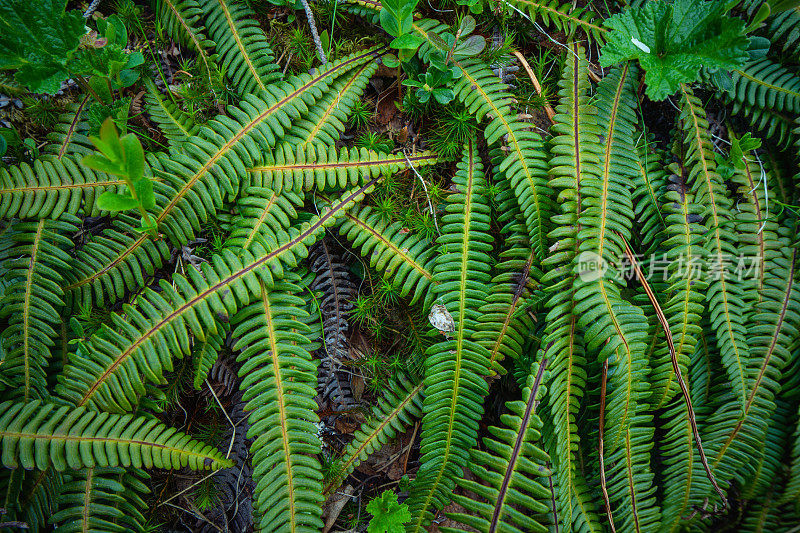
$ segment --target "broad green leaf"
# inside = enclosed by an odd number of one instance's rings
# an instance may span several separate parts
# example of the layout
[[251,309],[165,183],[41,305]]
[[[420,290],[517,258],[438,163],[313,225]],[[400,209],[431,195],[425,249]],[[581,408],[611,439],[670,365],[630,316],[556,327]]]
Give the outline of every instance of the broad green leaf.
[[607,43],[602,47],[600,62],[602,66],[608,66],[637,58],[645,71],[646,95],[654,100],[662,100],[677,90],[680,84],[698,80],[703,66],[713,73],[718,69],[733,69],[742,66],[747,60],[748,39],[744,34],[744,21],[727,16],[727,4],[722,0],[713,1],[677,0],[672,4],[650,0],[642,7],[626,9],[623,13],[615,15],[606,20],[605,24],[610,30]]
[[17,69],[16,80],[33,92],[53,94],[59,90],[62,82],[69,77],[66,67],[67,60],[78,47],[81,36],[85,33],[84,22],[81,12],[77,10],[65,12],[66,0],[3,0],[0,4],[0,70]]
[[476,21],[472,16],[466,15],[462,20],[459,26],[458,33],[460,38],[464,38],[473,32],[476,26]]
[[390,44],[391,47],[397,49],[407,49],[414,50],[420,46],[424,41],[421,37],[411,33],[407,33],[393,40]]
[[127,176],[131,182],[136,183],[143,179],[144,167],[144,152],[141,144],[137,137],[133,134],[127,134],[118,141],[123,150]]
[[474,56],[482,52],[485,47],[485,39],[481,36],[477,35],[473,35],[464,40],[459,42],[454,53],[455,57],[469,57]]
[[102,154],[90,154],[83,157],[81,161],[83,165],[91,169],[114,175],[120,176],[124,173],[119,163],[110,160]]
[[136,200],[130,196],[118,194],[108,191],[106,191],[97,198],[97,206],[99,209],[114,212],[123,211],[135,208],[139,205]]
[[389,0],[382,3],[379,15],[381,25],[388,33],[394,37],[399,37],[404,34],[410,32],[413,26],[413,9],[416,4],[414,0]]
[[138,200],[145,209],[152,209],[155,205],[155,200],[152,183],[149,179],[143,178],[134,183],[134,187]]

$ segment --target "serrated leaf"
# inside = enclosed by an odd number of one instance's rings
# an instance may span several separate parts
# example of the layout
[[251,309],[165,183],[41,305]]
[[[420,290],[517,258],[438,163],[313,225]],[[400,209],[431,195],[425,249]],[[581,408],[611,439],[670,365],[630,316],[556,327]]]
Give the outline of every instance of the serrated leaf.
[[412,519],[407,504],[399,504],[396,494],[390,490],[386,490],[379,496],[370,501],[366,509],[373,517],[368,524],[367,529],[368,533],[402,533],[406,530],[403,524]]
[[748,59],[748,39],[744,34],[744,21],[726,15],[727,5],[724,1],[699,2],[692,0],[678,0],[671,4],[651,0],[641,7],[631,8],[606,20],[605,25],[612,30],[608,35],[608,42],[602,47],[600,62],[602,66],[608,66],[637,58],[645,71],[646,95],[654,100],[662,100],[677,90],[680,84],[698,80],[702,66],[713,72],[718,69],[731,69],[741,67]]
[[28,87],[32,92],[53,94],[59,90],[62,82],[69,77],[65,67],[67,59],[77,48],[84,31],[84,22],[81,12],[77,10],[65,12],[66,0],[40,0],[33,2],[26,0],[4,0],[0,5],[0,19],[2,26],[0,33],[0,70],[18,69],[15,79],[21,84]]

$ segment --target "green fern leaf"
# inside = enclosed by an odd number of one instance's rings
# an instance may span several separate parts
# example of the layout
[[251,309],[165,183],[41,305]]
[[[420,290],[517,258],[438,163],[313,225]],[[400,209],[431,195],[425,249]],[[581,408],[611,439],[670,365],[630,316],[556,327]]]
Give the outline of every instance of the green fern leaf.
[[58,406],[37,401],[18,403],[8,401],[0,404],[0,447],[2,451],[2,464],[9,468],[45,469],[51,466],[57,471],[104,466],[132,466],[138,468],[174,468],[188,467],[196,470],[224,468],[232,464],[217,450],[163,425],[156,418],[108,414],[70,406]]
[[162,279],[160,284],[161,292],[146,288],[137,299],[137,306],[124,306],[126,318],[113,313],[110,320],[114,328],[106,324],[86,343],[88,353],[77,352],[69,354],[69,361],[60,375],[57,391],[61,397],[76,405],[86,405],[112,412],[128,412],[137,405],[139,396],[145,393],[145,382],[162,383],[164,370],[172,370],[172,359],[188,352],[190,333],[200,341],[217,332],[216,321],[224,321],[250,302],[251,296],[260,294],[259,279],[268,287],[285,274],[285,267],[295,268],[300,260],[308,255],[308,249],[344,212],[374,188],[377,178],[365,185],[347,192],[328,209],[310,220],[281,232],[275,246],[265,249],[256,241],[249,248],[238,255],[228,248],[201,265],[201,270],[187,269],[187,277],[175,274],[171,284]]
[[665,218],[659,199],[665,191],[666,181],[665,165],[661,154],[650,146],[648,140],[643,137],[637,144],[637,152],[638,156],[636,161],[637,171],[632,178],[633,184],[633,202],[635,214],[634,224],[638,227],[633,233],[638,235],[644,250],[651,250],[661,241],[660,234],[667,229]]
[[297,216],[296,207],[301,207],[303,203],[303,195],[287,191],[282,194],[278,194],[269,189],[254,187],[248,187],[237,203],[237,215],[231,223],[232,228],[229,236],[225,243],[226,248],[244,251],[249,249],[254,242],[260,243],[262,247],[267,248],[275,247],[279,238],[279,234],[286,231]]
[[205,28],[200,20],[203,14],[196,0],[154,0],[153,8],[163,27],[172,40],[186,46],[197,54],[198,59],[202,62],[204,70],[210,78],[213,57],[208,52],[215,45],[207,37]]
[[62,272],[66,270],[69,257],[66,251],[72,247],[72,241],[66,236],[75,232],[79,221],[73,217],[58,221],[42,219],[37,222],[19,221],[12,224],[2,235],[1,240],[3,279],[5,285],[0,305],[0,315],[9,321],[0,338],[4,355],[0,363],[0,381],[9,387],[10,397],[17,397],[26,401],[33,398],[46,399],[49,395],[46,379],[46,370],[51,358],[50,348],[54,343],[57,328],[61,325],[60,307],[64,305],[61,299]]
[[172,146],[177,146],[198,133],[200,128],[187,113],[182,110],[174,103],[169,101],[160,92],[153,82],[149,78],[146,82],[147,92],[145,99],[145,109],[152,119],[159,127]]
[[[521,401],[507,402],[506,406],[510,413],[501,415],[502,427],[489,427],[490,436],[482,439],[486,450],[473,449],[470,453],[470,471],[485,484],[462,478],[457,483],[465,490],[478,495],[477,499],[455,493],[454,500],[471,513],[447,513],[448,517],[478,531],[504,531],[547,532],[548,530],[541,522],[551,510],[549,503],[551,492],[539,483],[538,479],[548,475],[544,465],[548,460],[547,454],[536,446],[541,437],[542,422],[536,413],[537,400],[544,366],[530,376]],[[456,532],[464,530],[447,527],[440,529],[444,532]]]
[[82,210],[92,216],[99,214],[99,210],[95,207],[95,200],[103,191],[121,192],[125,186],[124,180],[91,170],[77,163],[73,156],[66,154],[59,160],[56,156],[47,155],[35,160],[32,165],[25,163],[9,168],[0,168],[0,217],[7,219],[14,217],[22,219],[41,218],[57,219],[65,213],[76,215]]
[[240,94],[254,93],[266,90],[274,82],[283,78],[278,66],[274,61],[274,55],[266,37],[254,18],[255,14],[246,3],[235,0],[198,0],[197,2],[205,17],[205,23],[210,37],[214,43],[227,77],[231,80],[236,91]]
[[331,86],[329,91],[311,108],[308,115],[312,119],[302,119],[296,122],[284,140],[285,144],[296,146],[313,143],[319,146],[330,146],[335,144],[346,128],[347,118],[354,104],[361,96],[378,67],[377,62],[367,63],[336,79]]
[[2,468],[0,472],[0,485],[3,489],[3,495],[0,501],[0,505],[5,511],[2,517],[3,521],[10,520],[16,520],[23,521],[31,532],[50,531],[47,526],[57,509],[57,501],[63,486],[63,476],[51,468],[31,471],[20,468],[12,469]]
[[562,4],[557,0],[507,0],[509,4],[518,10],[525,12],[533,21],[540,20],[546,25],[552,26],[557,30],[569,34],[581,30],[601,43],[605,41],[608,30],[602,26],[602,20],[598,18],[596,14],[584,7],[576,7],[575,4],[567,3]]
[[719,276],[712,272],[712,277],[717,279],[710,280],[706,301],[710,314],[711,323],[717,335],[717,344],[738,402],[743,410],[746,400],[746,379],[745,370],[749,361],[749,351],[745,338],[743,290],[743,284],[738,282],[724,268],[729,257],[739,257],[735,244],[737,239],[733,232],[730,211],[732,204],[726,193],[724,185],[717,171],[708,129],[706,114],[699,101],[686,85],[681,85],[680,126],[686,151],[686,165],[689,170],[689,182],[697,203],[705,207],[703,214],[708,233],[705,247],[708,254],[707,261],[720,271]]
[[[683,376],[690,376],[688,368],[691,358],[697,349],[698,339],[702,332],[701,321],[706,283],[693,268],[687,268],[691,264],[702,268],[705,253],[703,245],[702,207],[697,205],[678,164],[672,164],[667,170],[672,172],[662,200],[667,227],[663,245],[669,249],[667,256],[670,260],[667,294],[669,298],[663,308],[670,329],[679,368]],[[654,394],[649,403],[656,409],[668,408],[663,417],[664,436],[658,442],[659,454],[663,456],[665,464],[663,485],[665,490],[662,506],[662,521],[660,531],[667,532],[679,531],[685,518],[694,505],[702,504],[702,497],[714,490],[704,470],[695,446],[692,426],[683,398],[675,398],[679,386],[674,372],[668,347],[664,345],[658,347],[651,364]],[[689,395],[696,402],[695,395]]]
[[[582,185],[581,158],[589,157],[590,152],[576,152],[575,121],[575,108],[580,104],[573,91],[585,102],[587,83],[581,73],[587,70],[582,48],[573,44],[564,71],[559,92],[562,98],[554,118],[550,173],[550,187],[555,191],[563,191],[559,197],[561,213],[553,217],[554,227],[548,237],[555,242],[550,248],[553,253],[541,264],[548,269],[541,281],[553,292],[546,304],[545,338],[546,344],[544,355],[550,362],[551,376],[548,401],[553,429],[548,440],[547,447],[554,464],[557,481],[557,515],[561,526],[567,530],[583,532],[602,532],[594,501],[578,462],[578,452],[580,441],[576,418],[587,384],[587,365],[583,335],[577,323],[576,303],[573,265],[579,253],[579,219],[583,216]],[[595,150],[591,155],[594,159],[595,172],[599,173],[597,130],[595,125]]]
[[399,379],[387,387],[383,395],[372,409],[372,415],[354,434],[354,438],[346,447],[341,457],[336,460],[334,467],[334,474],[325,482],[324,495],[330,496],[362,461],[412,425],[414,420],[422,417],[423,389],[423,382],[416,384],[401,375]]
[[490,365],[493,371],[499,374],[505,374],[505,369],[499,364],[506,356],[516,359],[522,356],[526,340],[534,330],[533,320],[527,307],[531,299],[530,285],[538,282],[542,274],[536,266],[537,262],[535,253],[530,247],[523,222],[508,230],[505,239],[505,248],[499,255],[500,262],[495,266],[495,275],[491,281],[493,289],[487,296],[487,302],[479,308],[479,325],[472,339],[486,347],[490,355]]
[[485,301],[489,279],[489,255],[491,245],[489,208],[483,169],[474,141],[465,144],[464,154],[453,180],[458,190],[448,198],[447,213],[442,219],[442,236],[437,240],[441,253],[437,258],[434,269],[434,281],[439,282],[432,290],[453,318],[455,325],[453,336],[434,345],[426,351],[424,416],[422,431],[422,465],[412,488],[409,505],[413,518],[407,529],[419,532],[431,519],[436,509],[441,509],[449,500],[456,478],[467,463],[469,449],[477,440],[478,422],[482,413],[482,398],[488,391],[483,377],[489,373],[487,350],[470,339],[474,333],[480,304]]
[[201,390],[214,363],[218,360],[219,354],[225,342],[225,336],[230,328],[224,323],[217,323],[216,326],[218,333],[209,333],[204,340],[196,343],[192,350],[193,370],[194,376],[193,381],[193,385],[196,390]]
[[328,146],[311,144],[292,146],[285,144],[280,146],[271,154],[264,154],[264,164],[247,169],[250,174],[250,184],[268,188],[280,193],[287,191],[298,193],[316,188],[321,189],[340,189],[361,183],[366,179],[380,175],[389,175],[413,165],[417,167],[435,164],[438,158],[431,151],[412,155],[394,154],[385,154],[361,148],[344,148],[338,149],[333,145]]
[[57,123],[47,137],[53,144],[47,145],[42,152],[55,154],[59,160],[66,154],[87,155],[95,150],[88,137],[89,126],[84,113],[90,98],[87,94],[80,102],[70,103],[65,113],[60,116]]
[[[236,193],[247,168],[254,166],[263,150],[273,147],[291,124],[292,118],[302,114],[328,86],[332,78],[373,59],[374,50],[352,55],[330,64],[319,75],[311,76],[306,74],[293,78],[259,97],[247,95],[237,108],[228,108],[235,119],[220,116],[205,127],[179,150],[174,148],[169,154],[159,154],[148,157],[149,168],[164,181],[156,189],[156,209],[151,213],[162,231],[177,248],[192,240],[204,221],[222,205],[223,188],[231,197]],[[88,290],[91,286],[97,294],[112,280],[131,279],[128,272],[139,268],[137,262],[141,258],[152,253],[139,250],[143,247],[153,248],[152,238],[144,234],[120,246],[105,246],[92,261],[92,269],[81,268],[80,261],[72,262],[75,269],[82,270],[81,275],[72,277],[67,291],[80,293],[84,302],[92,293]],[[110,293],[111,300],[115,302],[119,295]],[[143,285],[134,285],[133,291]]]
[[298,296],[297,275],[292,275],[268,289],[263,280],[259,280],[260,297],[237,313],[234,320],[235,349],[243,349],[237,359],[243,364],[240,370],[249,423],[248,436],[256,439],[252,446],[255,484],[254,504],[259,531],[316,531],[321,528],[322,476],[320,464],[314,456],[320,452],[320,442],[315,436],[316,408],[316,364],[308,351],[314,348],[309,339],[312,333],[307,324],[312,318],[303,310],[304,300]]
[[389,223],[385,218],[368,206],[360,206],[354,208],[343,217],[339,226],[339,233],[352,243],[353,247],[360,250],[362,256],[369,259],[370,266],[383,273],[386,278],[391,280],[392,285],[399,289],[402,296],[412,295],[410,303],[416,302],[421,296],[430,294],[429,288],[433,280],[433,265],[435,250],[427,240],[412,232],[405,230],[400,222]]
[[[59,510],[49,518],[50,523],[56,525],[54,532],[59,533],[98,531],[119,532],[142,530],[146,520],[142,512],[147,506],[141,495],[150,491],[136,475],[127,473],[125,469],[117,467],[113,468],[94,467],[84,469],[67,475],[59,497]],[[139,471],[138,475],[147,475]]]
[[768,109],[778,112],[786,112],[796,115],[800,112],[800,79],[796,73],[768,59],[763,59],[746,64],[740,69],[732,70],[733,85],[728,92],[729,98],[740,104],[746,104],[762,109]]

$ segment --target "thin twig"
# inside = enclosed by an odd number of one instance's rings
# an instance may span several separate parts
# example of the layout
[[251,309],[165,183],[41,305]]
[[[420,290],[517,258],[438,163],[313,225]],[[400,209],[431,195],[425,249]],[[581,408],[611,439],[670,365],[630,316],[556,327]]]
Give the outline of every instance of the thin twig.
[[427,188],[426,184],[423,178],[413,165],[408,157],[405,148],[403,154],[409,166],[421,182],[425,191],[427,200],[429,207],[430,212],[433,218],[437,233],[441,236],[436,215],[430,199],[430,195]]
[[665,315],[655,295],[642,272],[636,259],[627,241],[621,233],[616,232],[625,244],[625,252],[633,268],[638,279],[642,285],[655,310],[658,319],[665,333],[674,371],[678,380],[686,406],[693,433],[699,453],[701,462],[711,483],[721,498],[723,508],[728,506],[725,494],[719,486],[710,468],[704,451],[688,389],[684,380],[679,366],[670,328]]
[[317,30],[313,13],[307,0],[301,0],[307,17],[308,22],[317,51],[320,60],[323,65],[328,62],[319,36]]
[[[515,50],[512,53],[519,59],[530,78],[538,95],[543,97],[542,88],[535,74],[527,61],[521,53]],[[545,98],[544,108],[549,119],[553,124],[555,114],[553,109]]]

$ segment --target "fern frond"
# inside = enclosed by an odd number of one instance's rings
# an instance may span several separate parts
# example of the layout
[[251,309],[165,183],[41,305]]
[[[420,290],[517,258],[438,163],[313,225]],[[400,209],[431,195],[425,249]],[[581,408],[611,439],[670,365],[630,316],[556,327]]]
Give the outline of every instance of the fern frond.
[[187,113],[180,109],[175,103],[168,100],[149,78],[146,82],[147,93],[145,97],[145,109],[152,121],[156,123],[172,146],[177,146],[199,132],[200,128]]
[[[703,239],[706,230],[702,225],[702,207],[694,203],[694,197],[685,180],[684,169],[674,162],[667,170],[672,173],[661,202],[665,213],[666,229],[663,246],[668,247],[669,273],[667,293],[668,299],[663,309],[669,324],[679,369],[684,376],[689,376],[689,363],[698,346],[698,337],[702,334],[701,320],[706,283],[701,277],[704,256]],[[671,355],[667,346],[659,346],[654,354],[651,373],[656,393],[649,403],[656,409],[668,408],[662,418],[664,433],[658,442],[659,454],[664,457],[664,495],[662,505],[662,521],[660,531],[667,532],[679,531],[685,517],[689,515],[693,506],[702,504],[702,498],[714,489],[706,475],[694,442],[693,430],[684,399],[675,397],[679,386],[671,362]],[[690,398],[695,401],[695,395],[690,394]]]
[[435,250],[431,243],[410,231],[405,230],[400,222],[389,222],[369,206],[359,206],[350,210],[342,219],[339,226],[339,233],[352,243],[353,248],[358,249],[364,258],[369,258],[370,267],[375,268],[391,281],[393,286],[400,290],[402,297],[411,294],[411,303],[416,302],[421,296],[426,295],[433,280],[433,265]]
[[235,349],[243,349],[238,359],[242,364],[240,371],[249,424],[248,437],[256,439],[251,447],[253,458],[253,476],[256,484],[254,504],[258,529],[265,532],[282,531],[312,532],[321,528],[322,472],[315,455],[321,452],[314,423],[318,421],[315,402],[316,364],[308,350],[313,349],[309,339],[310,329],[307,324],[312,318],[303,310],[304,302],[298,295],[297,276],[293,275],[269,288],[259,279],[260,297],[235,315]]
[[601,43],[605,41],[605,35],[608,30],[602,26],[602,20],[593,12],[585,7],[576,7],[575,4],[567,3],[562,4],[557,0],[507,0],[510,5],[528,14],[533,22],[540,20],[546,25],[553,26],[556,30],[569,34],[581,30]]
[[386,387],[385,391],[372,409],[372,415],[354,434],[354,438],[346,447],[341,457],[337,459],[334,468],[334,474],[325,482],[324,494],[329,497],[363,460],[386,444],[413,424],[414,420],[422,417],[424,386],[422,382],[415,384],[401,374],[397,381]]
[[728,96],[737,103],[780,112],[786,112],[796,115],[800,113],[800,78],[797,73],[792,71],[778,63],[766,58],[748,63],[744,67],[732,71],[733,86],[728,90]]
[[[491,120],[483,132],[487,143],[496,147],[491,153],[496,172],[505,176],[515,191],[529,233],[530,241],[540,261],[547,255],[547,226],[552,209],[552,203],[549,196],[553,192],[547,187],[545,154],[541,137],[529,130],[530,125],[519,120],[512,106],[512,97],[507,91],[507,86],[499,79],[485,62],[475,58],[469,58],[462,61],[453,61],[454,65],[462,69],[462,75],[453,88],[456,97],[463,102],[468,111],[480,121],[487,117]],[[432,36],[448,30],[447,26],[435,20],[427,19],[414,23],[413,29],[425,41],[420,49],[420,57],[425,57],[438,48]]]
[[284,140],[287,145],[298,146],[313,143],[319,146],[332,146],[338,141],[341,134],[345,131],[349,115],[353,105],[361,96],[378,67],[377,62],[367,63],[336,79],[332,84],[329,90],[309,111],[308,118],[297,121]]
[[797,133],[792,131],[797,125],[795,121],[796,114],[781,112],[776,111],[770,108],[762,108],[735,101],[732,104],[731,112],[744,117],[763,137],[772,139],[779,145],[786,147],[790,146],[798,137]]
[[750,356],[745,337],[743,290],[745,286],[726,271],[725,266],[730,257],[738,257],[731,213],[732,203],[726,192],[724,183],[716,170],[716,164],[705,111],[699,100],[686,85],[681,85],[680,127],[686,152],[685,164],[689,171],[688,180],[696,203],[705,207],[703,215],[708,234],[705,245],[712,273],[706,298],[711,324],[717,335],[717,345],[741,409],[746,404],[746,377],[745,372]]
[[446,215],[442,218],[442,236],[437,240],[441,254],[437,257],[434,269],[434,280],[440,283],[432,288],[437,298],[453,318],[456,326],[452,336],[434,345],[426,351],[424,416],[422,425],[421,465],[409,499],[412,521],[407,529],[420,532],[430,521],[436,509],[441,509],[449,500],[457,478],[468,461],[469,449],[476,443],[478,423],[483,411],[482,399],[489,390],[483,377],[489,373],[489,353],[483,346],[471,340],[477,324],[478,308],[487,295],[491,246],[489,206],[483,168],[474,141],[468,141],[453,180],[457,191],[449,196]]
[[93,147],[88,137],[88,123],[85,119],[84,112],[91,96],[86,95],[81,101],[69,104],[65,113],[60,116],[57,123],[47,137],[54,144],[48,144],[42,152],[54,154],[59,160],[66,154],[76,155],[76,161],[83,155],[93,152]]
[[659,198],[664,194],[667,178],[663,156],[656,150],[651,147],[646,137],[642,136],[641,140],[637,144],[637,171],[632,178],[633,184],[633,202],[635,215],[634,222],[637,228],[634,234],[638,235],[644,250],[651,250],[661,239],[660,234],[668,228]]
[[479,121],[488,115],[491,119],[483,132],[489,145],[499,145],[491,154],[496,172],[503,174],[515,191],[527,228],[530,241],[540,262],[547,254],[546,233],[552,210],[551,191],[547,185],[544,147],[540,136],[529,130],[529,125],[518,119],[505,85],[483,62],[470,59],[459,64],[464,73],[454,88],[454,92],[467,108]]
[[772,500],[772,506],[777,507],[779,492],[778,487],[784,473],[784,461],[786,449],[789,443],[793,426],[794,407],[779,396],[775,400],[776,408],[770,419],[765,437],[760,444],[762,450],[761,459],[758,463],[754,477],[742,490],[742,499],[753,503],[766,496]]
[[[573,44],[572,50],[580,59],[570,61],[561,84],[561,101],[556,112],[566,114],[571,145],[568,152],[555,151],[551,165],[567,165],[568,173],[580,189],[581,211],[577,238],[581,252],[577,258],[579,271],[592,261],[598,262],[600,270],[596,274],[580,272],[574,281],[576,314],[588,348],[599,351],[599,360],[608,361],[610,375],[608,401],[605,414],[605,459],[610,471],[608,489],[618,529],[628,531],[648,531],[660,520],[660,511],[656,505],[649,456],[654,430],[651,416],[644,411],[649,394],[648,369],[645,358],[648,323],[642,311],[622,298],[615,265],[623,264],[625,242],[630,236],[633,214],[630,193],[630,178],[636,171],[636,155],[633,136],[634,114],[632,73],[624,65],[605,77],[598,87],[597,110],[589,103],[587,64],[583,49]],[[553,130],[560,131],[557,121]]]
[[347,192],[329,209],[301,224],[280,233],[278,242],[268,250],[256,243],[239,255],[227,248],[201,265],[201,270],[187,269],[187,277],[175,274],[171,284],[161,279],[159,292],[146,288],[137,299],[137,307],[124,305],[126,319],[117,314],[110,315],[113,329],[106,324],[86,343],[89,353],[73,352],[59,377],[57,392],[62,398],[79,406],[87,405],[107,411],[120,412],[130,411],[137,405],[139,396],[145,392],[144,381],[162,383],[164,370],[171,370],[173,357],[180,357],[188,351],[190,333],[202,341],[208,334],[217,332],[216,320],[223,320],[250,302],[251,296],[260,294],[259,279],[268,287],[285,274],[284,267],[294,268],[308,253],[307,247],[313,244],[343,213],[373,188],[377,178],[361,187]]
[[526,342],[534,328],[534,321],[527,307],[531,297],[529,285],[541,279],[542,273],[537,267],[536,255],[529,245],[523,222],[508,232],[505,239],[505,249],[499,254],[498,263],[495,267],[495,276],[491,279],[492,290],[487,296],[487,301],[479,308],[479,324],[473,337],[474,340],[486,347],[490,355],[490,366],[495,373],[504,374],[505,370],[499,363],[508,356],[515,359],[521,357]]
[[311,248],[308,259],[310,269],[316,275],[310,287],[311,291],[319,294],[318,303],[324,336],[323,366],[327,372],[321,372],[318,387],[321,391],[322,400],[332,400],[334,405],[340,408],[346,408],[354,404],[349,384],[349,374],[341,369],[341,362],[347,359],[348,345],[347,333],[349,329],[348,314],[352,309],[358,293],[358,287],[351,279],[352,275],[339,250],[335,249],[336,241],[327,235]]
[[100,212],[94,205],[97,197],[104,191],[121,192],[125,186],[124,180],[91,170],[79,164],[72,155],[66,154],[59,160],[55,155],[46,155],[34,161],[32,165],[25,163],[7,168],[0,168],[0,217],[7,220],[14,217],[23,219],[44,218],[57,219],[65,213],[76,215],[82,211],[94,217]]
[[786,485],[783,489],[779,499],[779,504],[786,504],[792,502],[796,504],[800,499],[800,425],[795,425],[791,435],[788,453],[790,461],[788,466],[787,479]]
[[54,532],[59,533],[97,531],[120,532],[142,530],[146,520],[142,512],[147,506],[141,495],[150,491],[138,478],[119,467],[90,467],[67,475],[59,497],[59,510],[50,517],[50,523],[56,526]]
[[[781,227],[773,221],[766,221],[764,231],[768,234],[774,232],[781,249],[765,250],[764,271],[759,300],[747,325],[751,357],[747,366],[746,401],[739,413],[726,409],[721,409],[708,419],[709,435],[705,440],[713,451],[711,467],[720,472],[719,477],[743,482],[748,479],[754,465],[764,453],[763,442],[766,437],[767,425],[776,410],[775,397],[779,390],[782,371],[793,358],[792,352],[800,326],[800,290],[797,279],[798,267],[798,253],[789,229]],[[767,205],[763,189],[757,187],[752,189],[743,182],[740,190],[745,190],[762,205]],[[749,169],[759,168],[754,165]]]
[[287,191],[282,194],[276,193],[269,189],[257,187],[247,187],[237,202],[236,208],[237,214],[231,224],[231,232],[225,243],[226,248],[244,251],[249,249],[253,243],[258,243],[265,248],[275,246],[279,238],[279,234],[286,231],[297,216],[296,207],[301,207],[303,203],[303,195]]
[[25,401],[37,398],[43,399],[49,396],[46,380],[46,368],[51,358],[50,348],[54,345],[56,330],[61,324],[60,309],[63,305],[62,278],[61,273],[68,269],[69,256],[66,250],[72,248],[72,242],[68,236],[77,230],[74,224],[79,222],[73,217],[59,221],[43,219],[37,221],[15,221],[3,234],[0,243],[4,288],[0,306],[0,315],[8,320],[8,326],[4,329],[0,338],[3,356],[0,360],[0,380],[9,386],[10,397],[18,397]]
[[[705,310],[703,294],[707,287],[706,280],[701,278],[706,253],[703,247],[703,237],[706,231],[702,225],[702,207],[696,204],[686,182],[685,169],[675,162],[666,169],[671,173],[661,202],[665,217],[666,228],[663,245],[668,251],[656,261],[668,261],[667,271],[668,275],[666,293],[668,298],[663,309],[670,327],[678,364],[683,375],[688,375],[688,363],[696,348],[701,328],[701,317]],[[665,342],[656,347],[651,364],[652,395],[649,402],[656,410],[665,407],[678,392],[679,386],[671,361],[672,357]]]
[[763,32],[774,43],[782,43],[782,47],[783,51],[794,55],[796,60],[800,55],[799,49],[800,41],[800,7],[796,7],[775,14],[767,20],[767,25]]
[[[558,521],[563,529],[582,533],[603,531],[597,515],[597,506],[584,477],[578,458],[580,439],[576,419],[587,384],[587,365],[583,335],[577,323],[578,314],[575,310],[575,272],[573,267],[579,252],[579,221],[583,214],[583,172],[575,172],[580,165],[580,157],[589,157],[591,152],[576,152],[575,121],[575,108],[578,104],[573,91],[577,89],[581,98],[585,101],[587,84],[581,73],[585,73],[586,65],[581,47],[570,45],[582,55],[568,54],[559,92],[563,101],[557,107],[558,111],[554,118],[550,173],[550,187],[559,193],[560,213],[551,219],[554,226],[548,237],[554,241],[551,255],[541,263],[547,270],[541,282],[553,291],[546,304],[545,336],[546,346],[544,355],[548,360],[551,374],[548,403],[553,429],[547,444],[556,475],[556,497]],[[595,172],[599,173],[598,150],[596,146],[591,155],[594,159]],[[593,134],[597,142],[596,125]]]
[[219,333],[209,333],[204,340],[196,343],[192,350],[193,370],[194,374],[193,385],[196,390],[201,390],[213,366],[218,359],[220,351],[225,342],[225,337],[229,328],[226,323],[217,323],[216,327]]
[[[148,282],[170,257],[169,245],[163,240],[154,241],[145,234],[137,230],[141,222],[129,215],[119,214],[114,219],[110,227],[98,235],[89,237],[88,242],[78,250],[76,257],[69,261],[69,269],[63,273],[65,279],[64,290],[67,307],[76,310],[82,307],[91,306],[93,301],[102,306],[108,299],[112,302],[123,299],[127,292],[132,292],[148,284]],[[156,183],[155,190],[160,188]]]
[[63,478],[62,474],[51,469],[30,471],[21,468],[13,469],[1,468],[0,473],[0,489],[3,493],[0,497],[0,506],[5,512],[2,516],[1,520],[16,520],[23,521],[31,532],[48,531],[47,525],[57,509],[57,501],[63,485]]
[[226,74],[239,94],[255,93],[259,91],[265,91],[274,82],[283,78],[278,66],[274,61],[275,57],[263,31],[254,19],[255,14],[246,3],[235,0],[198,0],[197,2],[204,15],[205,24],[210,38],[214,41],[216,50]]
[[392,174],[409,166],[409,162],[416,167],[434,164],[438,161],[436,155],[430,152],[424,152],[412,155],[394,154],[386,154],[361,148],[345,148],[338,149],[332,144],[327,146],[311,144],[292,146],[285,144],[278,147],[270,154],[265,154],[263,164],[248,169],[251,185],[269,188],[279,193],[286,191],[297,193],[314,189],[340,189],[358,184],[371,177]]
[[[322,72],[314,76],[305,74],[292,78],[258,97],[251,95],[245,97],[238,108],[230,107],[229,111],[236,119],[221,116],[200,130],[200,134],[169,153],[148,157],[148,161],[156,174],[163,177],[162,187],[156,190],[156,208],[152,214],[162,232],[168,237],[174,246],[179,247],[193,239],[201,224],[222,205],[223,188],[230,196],[238,191],[240,179],[245,175],[245,168],[254,166],[263,151],[275,145],[291,123],[292,118],[302,114],[328,86],[332,78],[373,59],[377,49],[357,53],[327,65]],[[98,287],[102,281],[112,277],[121,278],[125,269],[135,269],[141,246],[152,246],[152,238],[145,233],[122,247],[116,247],[110,255],[101,254],[91,270],[71,279],[69,290],[85,294],[89,285]]]
[[[502,427],[491,426],[488,431],[492,437],[483,437],[484,450],[473,449],[470,453],[470,470],[482,483],[461,477],[457,483],[465,490],[478,495],[478,499],[454,493],[453,500],[470,512],[464,513],[447,513],[448,517],[478,531],[506,531],[545,532],[550,531],[541,522],[547,513],[551,512],[549,501],[551,496],[550,491],[541,485],[537,479],[548,475],[544,465],[549,459],[547,454],[535,445],[540,440],[542,423],[536,412],[543,369],[543,365],[535,375],[531,374],[520,401],[506,402],[506,407],[511,413],[501,415]],[[443,532],[456,532],[462,529],[441,528]]]
[[2,451],[2,462],[6,467],[44,470],[51,466],[57,471],[105,466],[132,466],[138,468],[177,468],[188,467],[196,470],[225,468],[231,464],[219,451],[162,424],[156,418],[100,413],[75,406],[61,406],[33,401],[25,403],[8,401],[0,404],[0,447]]
[[205,71],[210,78],[212,57],[208,50],[214,47],[214,43],[208,39],[205,28],[201,20],[203,13],[196,0],[154,0],[153,7],[155,13],[169,37],[174,41],[188,47],[196,53],[198,58],[202,63]]

